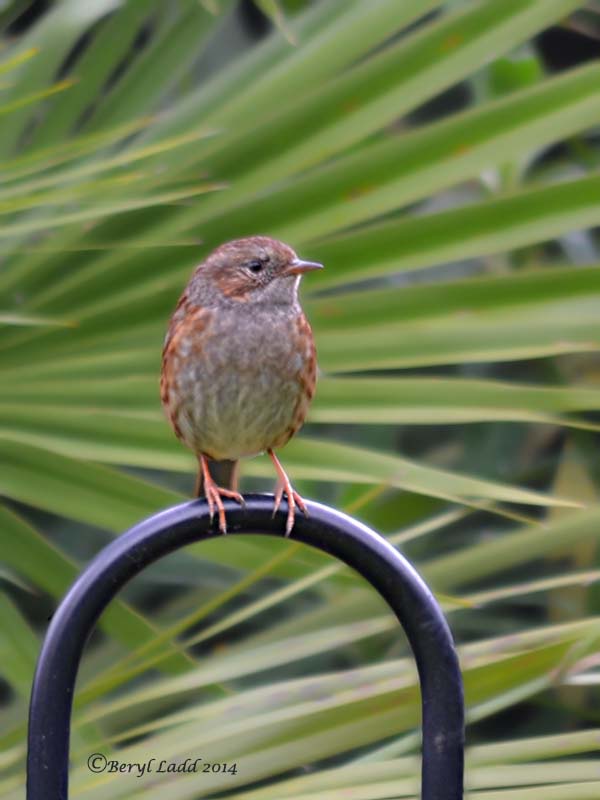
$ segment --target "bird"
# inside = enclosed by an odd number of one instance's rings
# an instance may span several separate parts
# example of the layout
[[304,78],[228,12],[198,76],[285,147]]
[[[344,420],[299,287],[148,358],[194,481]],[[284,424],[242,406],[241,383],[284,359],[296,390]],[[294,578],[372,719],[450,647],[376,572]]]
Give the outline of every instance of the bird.
[[299,303],[298,288],[303,274],[324,268],[319,262],[301,260],[290,246],[271,237],[258,235],[229,241],[216,248],[196,267],[173,312],[164,341],[160,383],[161,402],[176,436],[195,454],[199,463],[194,496],[205,494],[212,522],[216,510],[220,532],[227,533],[223,496],[245,504],[238,490],[238,460],[267,452],[278,476],[273,512],[274,516],[285,493],[288,505],[285,533],[289,537],[294,525],[296,506],[307,516],[306,503],[294,489],[276,453],[302,427],[315,391],[317,372],[316,349],[312,329]]

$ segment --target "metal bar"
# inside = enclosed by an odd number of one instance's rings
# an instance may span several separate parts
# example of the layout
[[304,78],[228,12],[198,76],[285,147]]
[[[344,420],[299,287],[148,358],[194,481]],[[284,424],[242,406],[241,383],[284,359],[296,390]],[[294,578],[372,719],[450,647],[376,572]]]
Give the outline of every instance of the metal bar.
[[[67,800],[70,719],[76,676],[83,648],[101,612],[127,582],[150,564],[185,545],[222,535],[210,521],[206,501],[197,500],[168,509],[136,525],[101,551],[76,581],[56,611],[45,638],[33,682],[29,720],[27,778],[27,800]],[[416,659],[421,684],[423,745],[422,800],[461,800],[463,788],[464,717],[462,679],[452,637],[444,617],[431,592],[409,562],[378,534],[343,513],[313,502],[307,502],[310,517],[298,515],[290,538],[331,554],[361,574],[389,604],[403,626]],[[229,536],[252,533],[282,536],[285,528],[286,503],[274,518],[271,495],[247,495],[245,509],[227,500],[226,505]]]

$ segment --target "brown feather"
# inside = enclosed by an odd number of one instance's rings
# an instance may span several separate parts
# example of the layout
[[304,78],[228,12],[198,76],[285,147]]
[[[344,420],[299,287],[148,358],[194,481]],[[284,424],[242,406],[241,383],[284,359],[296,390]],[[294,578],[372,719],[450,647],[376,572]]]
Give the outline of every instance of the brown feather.
[[177,379],[180,368],[180,342],[187,337],[194,340],[194,358],[202,359],[202,334],[206,332],[210,321],[210,314],[200,307],[190,304],[184,292],[178,303],[169,325],[163,349],[160,383],[160,393],[161,401],[168,419],[177,437],[186,444],[178,420],[181,405]]

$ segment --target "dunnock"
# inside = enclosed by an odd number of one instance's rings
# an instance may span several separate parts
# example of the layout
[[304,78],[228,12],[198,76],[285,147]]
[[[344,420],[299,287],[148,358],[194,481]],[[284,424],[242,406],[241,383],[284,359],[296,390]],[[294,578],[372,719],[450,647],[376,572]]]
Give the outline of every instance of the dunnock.
[[[196,268],[173,313],[164,344],[161,379],[161,400],[177,437],[196,454],[199,464],[195,493],[198,497],[204,490],[212,517],[217,509],[220,531],[227,532],[222,496],[244,503],[237,489],[237,459],[267,451],[279,476],[273,513],[278,509],[284,492],[288,502],[286,537],[292,531],[296,505],[306,514],[305,503],[293,488],[274,451],[285,444],[303,424],[316,384],[316,354],[312,332],[298,301],[298,286],[303,273],[322,268],[321,264],[300,260],[288,245],[268,237],[256,236],[228,242],[217,248]],[[225,462],[229,486],[218,486],[209,468],[209,462]]]

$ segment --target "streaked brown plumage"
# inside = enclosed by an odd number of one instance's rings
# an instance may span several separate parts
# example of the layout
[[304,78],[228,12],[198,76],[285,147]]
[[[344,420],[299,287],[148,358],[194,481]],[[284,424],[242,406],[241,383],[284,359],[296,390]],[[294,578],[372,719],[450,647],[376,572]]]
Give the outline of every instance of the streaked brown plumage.
[[[301,261],[290,247],[269,237],[255,236],[226,243],[215,250],[196,268],[173,313],[164,344],[161,379],[161,400],[175,433],[198,457],[199,465],[196,496],[204,489],[212,516],[217,509],[221,532],[227,532],[222,496],[244,502],[237,490],[237,459],[267,451],[279,475],[274,507],[276,511],[285,492],[288,500],[287,536],[293,527],[296,504],[306,513],[302,499],[293,489],[274,452],[291,438],[304,422],[316,384],[316,354],[311,328],[298,302],[297,291],[302,274],[322,266],[313,262]],[[227,487],[217,485],[209,468],[209,461],[220,462],[225,469]]]

